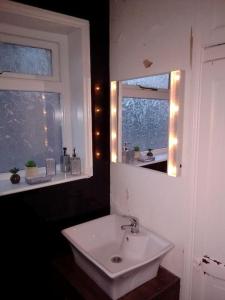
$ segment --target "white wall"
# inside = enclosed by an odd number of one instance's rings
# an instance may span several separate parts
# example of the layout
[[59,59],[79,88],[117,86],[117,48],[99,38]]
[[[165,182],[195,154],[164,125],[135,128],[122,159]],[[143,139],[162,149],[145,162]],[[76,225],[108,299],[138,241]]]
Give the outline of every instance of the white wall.
[[[189,66],[189,48],[193,11],[193,1],[142,1],[130,0],[128,1],[111,1],[111,80],[117,80],[141,76],[149,74],[161,73],[176,69],[182,69],[186,71],[186,82],[190,81]],[[185,203],[188,199],[188,171],[185,160],[181,178],[172,178],[162,173],[146,169],[132,167],[121,164],[112,164],[111,169],[111,205],[113,210],[119,210],[125,213],[130,213],[139,217],[141,223],[170,239],[175,245],[174,251],[164,259],[164,265],[181,277],[183,266],[184,236],[185,218]],[[154,63],[150,69],[146,69],[142,63],[144,59],[148,59]],[[189,107],[188,89],[186,89],[185,107]],[[185,118],[189,111],[185,109]],[[189,138],[186,133],[185,138]]]
[[[200,180],[196,176],[196,162],[198,151],[198,120],[201,112],[199,108],[199,90],[201,66],[201,54],[205,45],[212,44],[223,40],[224,28],[221,30],[224,20],[223,0],[201,0],[197,1],[173,0],[168,1],[162,0],[155,1],[151,0],[111,0],[111,25],[110,66],[111,80],[118,80],[166,72],[175,69],[185,70],[184,128],[183,138],[182,173],[181,177],[173,178],[162,173],[147,169],[137,168],[123,164],[111,164],[111,206],[112,212],[131,214],[139,217],[142,224],[169,239],[175,244],[175,248],[163,261],[164,266],[182,278],[181,283],[181,299],[191,299],[191,290],[192,259],[193,253],[195,229],[195,222],[198,217],[196,210],[198,200],[196,196],[196,183]],[[190,39],[191,27],[194,36],[193,59],[192,66],[190,60]],[[153,62],[152,68],[144,68],[143,59],[148,59]]]

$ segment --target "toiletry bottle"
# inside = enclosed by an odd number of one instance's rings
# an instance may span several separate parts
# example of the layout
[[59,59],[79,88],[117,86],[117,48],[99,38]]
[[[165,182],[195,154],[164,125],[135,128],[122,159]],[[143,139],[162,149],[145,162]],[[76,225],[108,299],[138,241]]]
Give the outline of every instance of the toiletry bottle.
[[153,156],[152,149],[148,149],[147,155],[148,157],[152,157]]
[[122,162],[124,163],[128,163],[128,149],[127,144],[125,141],[122,151]]
[[63,149],[63,155],[61,155],[60,160],[61,171],[64,172],[69,172],[70,170],[70,156],[65,152],[67,152],[67,148],[65,146]]
[[73,154],[70,160],[71,170],[71,174],[74,175],[80,175],[81,173],[81,161],[79,157],[77,157],[76,152],[74,147],[73,152]]

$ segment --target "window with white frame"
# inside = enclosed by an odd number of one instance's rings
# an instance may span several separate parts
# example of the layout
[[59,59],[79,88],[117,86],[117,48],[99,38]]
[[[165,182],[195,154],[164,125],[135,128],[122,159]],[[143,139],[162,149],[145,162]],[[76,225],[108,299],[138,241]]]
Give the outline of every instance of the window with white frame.
[[60,42],[51,41],[51,33],[48,34],[49,41],[45,39],[47,34],[43,35],[43,40],[32,37],[35,31],[26,31],[27,36],[7,34],[6,32],[0,34],[0,142],[0,173],[8,172],[11,168],[16,167],[23,170],[26,160],[34,160],[40,168],[45,166],[45,159],[51,157],[59,164],[61,151],[66,139],[62,132],[66,128],[65,120],[70,118],[68,113],[63,119],[63,112],[70,110],[64,106],[63,98],[68,92],[65,88],[65,84],[62,79],[59,60],[63,50]]
[[121,125],[122,146],[126,145],[129,149],[134,149],[135,145],[139,147],[141,151],[146,151],[149,149],[160,149],[168,147],[168,136],[169,114],[169,74],[163,74],[161,75],[157,75],[121,81],[122,89],[120,108],[121,107]]
[[[89,21],[11,1],[0,1],[0,17],[1,21],[0,32],[0,172],[0,196],[49,185],[59,184],[64,182],[87,178],[93,175],[92,140],[91,93],[90,62],[90,48]],[[70,156],[75,146],[77,155],[81,158],[81,175],[77,176],[61,173],[58,167],[56,176],[51,181],[33,186],[28,186],[24,180],[25,172],[20,172],[22,179],[19,185],[12,185],[9,179],[9,170],[15,167],[23,170],[26,160],[35,160],[39,168],[40,175],[44,173],[45,158],[54,158],[58,165],[62,151],[62,147],[67,147]]]

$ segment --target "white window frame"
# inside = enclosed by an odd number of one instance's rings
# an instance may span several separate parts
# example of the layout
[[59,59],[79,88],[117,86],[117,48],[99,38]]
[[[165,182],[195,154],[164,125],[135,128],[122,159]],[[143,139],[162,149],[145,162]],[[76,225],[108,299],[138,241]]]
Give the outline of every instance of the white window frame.
[[[49,49],[52,51],[52,58],[53,76],[46,76],[22,74],[7,72],[0,75],[0,90],[7,90],[35,91],[46,92],[53,92],[60,93],[60,103],[62,108],[63,120],[62,129],[63,127],[63,146],[67,146],[69,152],[71,153],[74,146],[74,127],[80,128],[82,132],[75,133],[76,137],[80,136],[82,140],[80,143],[80,152],[82,156],[82,175],[77,177],[64,176],[49,183],[40,184],[36,186],[23,186],[22,188],[16,187],[12,190],[1,190],[1,179],[9,179],[9,173],[0,173],[0,195],[8,194],[34,188],[61,183],[89,177],[93,175],[92,140],[91,101],[90,72],[90,56],[89,25],[88,21],[56,13],[9,1],[2,0],[0,4],[0,16],[2,20],[0,31],[0,41],[40,48]],[[71,76],[71,65],[69,60],[69,56],[73,51],[71,51],[69,41],[69,34],[79,29],[80,35],[79,47],[81,58],[80,68],[77,72],[82,73],[82,81],[81,90],[84,98],[79,98],[77,104],[72,104],[78,106],[77,116],[71,116],[71,107],[74,96],[71,96],[71,86],[73,78],[78,75]],[[46,23],[49,25],[49,30],[42,30]],[[4,18],[8,18],[11,22],[4,22]],[[22,26],[18,26],[21,21]],[[10,19],[9,15],[12,15]]]
[[[121,81],[119,85],[118,110],[118,138],[119,136],[118,143],[118,161],[121,162],[122,160],[122,107],[122,99],[127,97],[130,98],[147,99],[151,101],[152,100],[168,100],[168,104],[170,101],[170,97],[169,90],[167,89],[162,89],[152,90],[148,88],[144,89],[142,89],[139,87],[135,85],[124,85]],[[168,152],[168,147],[164,148],[158,148],[153,150],[154,154],[159,154],[163,153],[163,154]]]
[[[68,69],[64,66],[69,66],[68,57],[63,49],[63,37],[54,35],[54,40],[50,33],[47,34],[39,32],[38,36],[43,39],[32,38],[32,36],[36,36],[36,31],[27,29],[26,36],[22,36],[23,32],[20,28],[14,28],[14,35],[9,34],[13,28],[5,26],[5,33],[0,33],[0,40],[20,45],[24,45],[34,47],[38,47],[52,50],[52,58],[53,76],[43,76],[9,72],[4,72],[0,77],[0,90],[27,91],[49,92],[60,93],[60,104],[62,111],[62,139],[63,145],[67,145],[71,152],[72,145],[71,119],[71,115],[69,106],[70,104],[70,92],[64,81],[62,76],[58,76],[61,72],[68,75]],[[63,62],[60,67],[59,61]],[[48,38],[48,40],[44,40],[44,38]],[[55,40],[57,38],[57,44]]]

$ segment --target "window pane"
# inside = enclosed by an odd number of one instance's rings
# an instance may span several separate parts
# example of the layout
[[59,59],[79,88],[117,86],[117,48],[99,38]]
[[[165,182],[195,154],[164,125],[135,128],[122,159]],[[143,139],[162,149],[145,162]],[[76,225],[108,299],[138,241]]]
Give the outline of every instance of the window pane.
[[122,81],[122,84],[129,85],[140,85],[143,87],[147,87],[160,89],[168,89],[169,87],[169,74],[164,74],[160,75],[152,76],[140,78],[127,80],[126,81]]
[[52,76],[52,54],[51,50],[26,46],[19,45],[8,43],[4,43],[0,42],[0,71],[6,71],[15,73],[19,73],[33,75]]
[[122,143],[128,143],[128,148],[133,149],[134,146],[139,146],[142,151],[149,149],[149,148],[154,149],[164,148],[168,146],[168,129],[169,107],[169,101],[167,100],[148,99],[132,98],[123,98],[122,103]]
[[45,166],[45,158],[54,158],[58,164],[62,146],[62,124],[60,104],[60,95],[57,93],[44,92],[6,91],[0,91],[0,172],[8,172],[10,168],[17,167],[24,170],[24,165],[27,160],[35,160],[39,167]]

